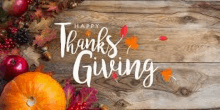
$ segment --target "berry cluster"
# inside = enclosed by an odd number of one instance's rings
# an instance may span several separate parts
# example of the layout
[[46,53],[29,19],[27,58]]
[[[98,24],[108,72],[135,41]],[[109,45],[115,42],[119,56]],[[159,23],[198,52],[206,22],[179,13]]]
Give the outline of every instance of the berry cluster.
[[27,0],[28,4],[32,4],[33,2],[33,0]]
[[8,26],[8,31],[13,34],[17,33],[18,29],[18,28],[11,26],[9,28]]
[[3,43],[0,43],[0,50],[5,50],[14,48],[16,45],[16,43],[10,38],[6,38],[8,39],[5,39]]
[[87,106],[86,102],[80,103],[82,102],[80,102],[76,103],[74,106],[70,106],[67,110],[88,110],[87,107]]

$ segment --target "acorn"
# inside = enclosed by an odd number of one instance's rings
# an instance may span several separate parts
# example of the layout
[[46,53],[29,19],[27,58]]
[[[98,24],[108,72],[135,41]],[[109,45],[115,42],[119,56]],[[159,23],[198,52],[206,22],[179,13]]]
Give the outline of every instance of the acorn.
[[52,56],[50,52],[48,52],[48,46],[45,46],[40,49],[44,52],[42,54],[44,59],[48,61],[50,61],[52,58]]
[[102,109],[100,110],[109,110],[109,107],[106,105],[105,105],[102,104],[98,107]]

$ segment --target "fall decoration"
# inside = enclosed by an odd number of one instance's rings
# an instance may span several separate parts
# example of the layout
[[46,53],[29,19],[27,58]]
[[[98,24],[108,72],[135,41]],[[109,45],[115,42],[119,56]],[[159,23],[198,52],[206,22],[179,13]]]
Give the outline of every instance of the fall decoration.
[[109,110],[109,107],[106,105],[100,104],[100,106],[98,106],[102,109],[100,110]]
[[130,48],[135,50],[138,49],[139,45],[137,44],[138,38],[135,36],[130,37],[132,38],[128,38],[125,40],[125,44],[128,46],[129,46],[127,50],[127,55]]
[[97,97],[96,96],[97,92],[98,91],[93,88],[88,88],[86,87],[81,89],[78,93],[79,94],[74,93],[76,92],[76,90],[74,86],[70,84],[70,79],[67,79],[66,82],[66,86],[64,88],[65,93],[67,101],[67,110],[84,110],[91,109],[91,105],[95,102],[97,101]]
[[28,5],[27,0],[4,0],[2,6],[5,11],[9,14],[15,16],[20,16],[25,13],[28,9]]
[[31,42],[31,38],[30,38],[28,30],[24,29],[19,29],[18,32],[12,37],[17,41],[15,42],[21,45],[26,44],[30,42]]
[[52,59],[52,55],[51,55],[49,51],[48,53],[48,48],[49,47],[45,46],[41,48],[43,57],[45,59],[48,61]]
[[160,35],[159,40],[164,41],[168,39],[166,36],[161,36]]
[[[22,45],[28,46],[37,45],[35,46],[39,47],[34,49],[38,49],[42,47],[47,43],[54,39],[56,34],[56,32],[49,27],[45,28],[45,27],[41,30],[36,30],[33,31],[32,27],[28,26],[33,26],[36,22],[38,23],[43,19],[51,18],[54,17],[65,9],[70,8],[72,8],[76,6],[84,0],[56,0],[58,1],[50,0],[42,0],[44,1],[36,0],[3,0],[2,5],[0,9],[0,21],[2,28],[1,26],[0,33],[0,58],[3,58],[4,56],[11,55],[11,50],[15,49],[16,47],[18,51]],[[34,64],[38,66],[39,64],[36,59],[39,59],[38,55],[34,55],[33,59],[29,57],[27,60],[32,59],[30,65]],[[46,60],[50,60],[52,58],[49,52],[45,51],[43,55]],[[21,51],[21,56],[23,52],[25,54],[23,55],[27,58],[26,54],[31,55],[26,52]]]
[[169,82],[171,77],[175,79],[176,80],[172,75],[172,69],[170,68],[166,69],[164,69],[161,73],[162,76],[164,81]]
[[87,36],[85,37],[90,37],[91,33],[90,29],[89,31],[88,29],[85,34]]
[[23,58],[17,55],[8,55],[8,56],[4,58],[2,63],[1,66],[1,72],[3,73],[2,75],[4,78],[5,79],[8,81],[12,80],[12,79],[21,74],[29,71],[29,69],[27,61]]
[[120,34],[122,38],[126,36],[127,34],[127,25],[124,25],[121,29]]
[[33,63],[35,66],[39,66],[40,64],[38,60],[41,56],[40,54],[35,51],[34,47],[28,46],[30,47],[23,47],[23,46],[19,49],[23,52],[21,52],[21,56],[22,56],[26,59],[27,59],[29,65],[30,67]]
[[3,43],[0,43],[0,51],[3,50],[5,50],[14,48],[16,44],[11,38],[6,38],[8,39],[4,39]]
[[56,32],[54,30],[50,30],[49,28],[44,29],[46,30],[42,30],[42,32],[38,35],[35,36],[35,41],[34,39],[33,44],[38,46],[39,47],[43,47],[44,45],[45,44],[50,41],[56,38],[55,35]]
[[113,80],[115,80],[118,84],[117,78],[118,80],[118,76],[116,72],[113,72],[112,75]]
[[35,110],[39,109],[46,110],[65,110],[66,106],[66,100],[64,92],[62,88],[59,83],[50,76],[46,74],[39,72],[28,72],[18,76],[8,83],[5,87],[1,95],[1,102],[3,106],[4,104],[4,110],[15,110],[19,108],[19,109],[26,110]]
[[9,55],[19,55],[20,54],[20,50],[18,48],[14,48],[10,50],[0,50],[0,59],[2,59]]

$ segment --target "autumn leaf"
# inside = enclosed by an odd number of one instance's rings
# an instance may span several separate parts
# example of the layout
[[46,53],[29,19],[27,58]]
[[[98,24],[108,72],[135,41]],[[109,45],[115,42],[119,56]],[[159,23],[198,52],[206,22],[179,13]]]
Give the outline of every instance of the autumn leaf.
[[34,15],[35,15],[36,18],[41,18],[43,16],[42,11],[41,9],[37,9]]
[[122,38],[126,36],[127,32],[127,25],[124,25],[121,29],[121,30],[120,34]]
[[87,30],[85,34],[88,38],[91,34],[91,31],[89,30]]
[[164,41],[166,41],[168,38],[165,36],[161,36],[160,35],[159,40]]
[[18,48],[14,48],[11,50],[11,54],[14,55],[19,55],[20,54],[20,50]]
[[82,103],[86,102],[86,110],[90,108],[93,103],[97,101],[96,93],[97,95],[97,90],[96,90],[93,88],[92,88],[85,87],[81,89],[78,93],[73,99],[72,102],[68,108],[70,108],[74,107],[76,103]]
[[135,36],[130,37],[132,38],[126,38],[125,43],[125,44],[130,47],[128,49],[127,52],[128,55],[128,50],[130,49],[130,48],[135,50],[138,49],[139,45],[137,44],[138,40],[139,39]]
[[49,33],[51,34],[49,34],[45,37],[45,41],[48,42],[56,38],[56,31],[54,30]]
[[58,5],[54,2],[50,2],[49,5],[44,5],[48,8],[47,11],[58,11]]
[[[75,98],[75,87],[68,82],[70,81],[67,81],[65,87],[63,89],[66,97],[67,103],[67,107],[69,107],[72,102]],[[68,79],[67,78],[67,80],[68,80]]]
[[162,76],[164,81],[168,82],[168,80],[169,82],[171,77],[175,79],[172,75],[172,69],[170,68],[163,70],[161,73]]
[[41,47],[45,44],[44,37],[41,35],[37,35],[36,34],[35,39],[33,42],[34,46],[36,44],[40,47]]
[[112,78],[118,83],[117,79],[118,77],[117,73],[115,72],[112,73]]
[[97,101],[97,97],[96,96],[97,92],[98,91],[93,88],[89,88],[85,87],[86,88],[82,88],[80,91],[81,96],[83,100],[83,102],[86,102],[87,103],[87,107],[90,107],[92,104],[93,103]]
[[23,47],[19,48],[21,49],[21,56],[23,56],[28,62],[29,66],[33,65],[31,64],[36,64],[34,65],[39,66],[39,64],[40,64],[38,60],[41,56],[40,54],[35,51],[34,47],[28,46],[30,47],[25,48],[27,47]]
[[34,69],[33,72],[40,72],[48,75],[52,77],[54,74],[54,72],[53,71],[49,71],[49,72],[44,70],[45,66],[45,65],[46,64],[42,63]]
[[35,41],[34,39],[33,44],[39,46],[37,47],[42,47],[43,46],[48,42],[56,38],[56,32],[54,29],[53,31],[48,28],[47,28],[43,30],[40,35],[36,35],[35,37]]

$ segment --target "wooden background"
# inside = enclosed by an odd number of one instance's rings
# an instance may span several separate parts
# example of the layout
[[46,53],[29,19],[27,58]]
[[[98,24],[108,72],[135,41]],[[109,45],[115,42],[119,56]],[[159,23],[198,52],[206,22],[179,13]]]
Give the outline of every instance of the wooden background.
[[[92,78],[92,86],[98,90],[98,103],[108,105],[112,110],[133,109],[188,109],[211,108],[220,108],[220,72],[219,74],[220,64],[220,1],[213,1],[183,0],[139,1],[115,1],[111,0],[95,1],[91,0],[89,1],[85,1],[73,10],[69,10],[65,11],[52,21],[45,22],[51,25],[55,29],[60,30],[60,26],[55,26],[54,23],[62,22],[81,23],[99,23],[101,27],[107,27],[114,40],[116,41],[120,39],[119,35],[120,29],[124,24],[128,26],[128,36],[136,35],[139,39],[138,43],[140,46],[138,50],[130,50],[129,54],[126,54],[127,47],[122,41],[118,46],[119,53],[115,60],[118,61],[118,57],[122,56],[122,61],[128,58],[133,61],[137,59],[144,61],[146,59],[150,58],[155,62],[154,65],[159,67],[159,70],[155,74],[153,86],[149,88],[144,88],[142,84],[143,79],[141,80],[135,80],[133,75],[129,76],[120,77],[119,83],[117,83],[111,79],[105,79],[101,76]],[[52,61],[46,62],[46,70],[53,70],[56,74],[54,77],[61,83],[63,83],[64,79],[72,75],[74,61],[78,54],[74,55],[66,53],[64,58],[60,58],[60,39],[58,34],[57,39],[50,43],[49,51],[52,53],[53,57]],[[162,80],[159,71],[166,68],[172,68],[174,77],[178,80],[173,80],[167,83]],[[87,29],[76,29],[79,34],[77,38],[86,38],[84,35]],[[104,58],[108,64],[110,59],[106,56],[99,53],[93,53],[99,59]],[[82,60],[82,64],[93,64],[93,59],[84,58]],[[163,35],[168,37],[168,41],[155,41],[153,40]],[[91,31],[97,33],[92,33],[92,37],[95,38],[100,29],[90,29]],[[81,76],[85,76],[86,70],[80,69]],[[74,25],[67,27],[68,32],[74,28]],[[37,24],[33,30],[40,28],[41,24]]]

